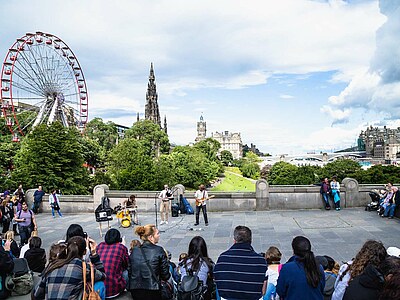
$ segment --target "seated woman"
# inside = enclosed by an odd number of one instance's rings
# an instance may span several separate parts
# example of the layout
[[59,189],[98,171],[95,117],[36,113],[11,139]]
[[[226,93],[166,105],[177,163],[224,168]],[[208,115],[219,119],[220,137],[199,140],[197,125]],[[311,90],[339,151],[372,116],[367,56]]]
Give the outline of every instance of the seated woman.
[[204,296],[204,300],[211,299],[211,288],[212,287],[208,286],[210,281],[212,281],[212,277],[214,264],[208,256],[207,247],[205,240],[200,236],[196,236],[192,238],[189,244],[188,252],[188,256],[180,263],[181,276],[182,280],[190,270],[197,275],[199,279],[203,284],[203,286],[207,287],[207,291]]
[[97,248],[97,252],[104,265],[106,275],[107,275],[105,282],[106,290],[106,297],[113,298],[117,296],[125,290],[128,277],[128,265],[129,261],[128,250],[122,243],[121,234],[117,229],[112,228],[107,231],[105,237],[105,241],[100,243]]
[[323,299],[323,292],[325,284],[325,277],[323,267],[319,265],[318,266],[312,250],[310,241],[304,236],[296,236],[292,242],[293,256],[282,266],[277,283],[276,290],[278,295],[286,300],[303,300]]
[[30,269],[31,271],[40,273],[44,270],[46,263],[46,253],[45,251],[42,247],[41,249],[42,241],[39,237],[35,236],[30,238],[29,243],[29,249],[25,252],[24,257],[27,261]]
[[17,243],[14,239],[14,231],[10,230],[6,232],[3,239],[7,241],[10,241],[10,253],[16,258],[18,258],[20,254],[20,248],[19,248]]
[[[77,236],[69,239],[65,253],[50,263],[49,264],[44,271],[41,281],[35,289],[32,298],[35,299],[47,299],[51,300],[62,299],[81,299],[83,290],[83,260],[86,250],[86,242],[84,238]],[[99,256],[96,252],[97,245],[95,241],[89,238],[90,252],[90,260],[95,268],[94,279],[97,281],[104,280],[106,276],[104,270],[104,268]],[[87,269],[87,278],[90,283],[90,266]]]
[[135,232],[144,243],[139,247],[134,247],[130,256],[130,276],[128,289],[130,290],[133,300],[161,300],[160,280],[167,281],[170,277],[168,260],[163,248],[155,244],[159,242],[160,235],[158,229],[152,224],[144,226],[138,226],[135,228]]

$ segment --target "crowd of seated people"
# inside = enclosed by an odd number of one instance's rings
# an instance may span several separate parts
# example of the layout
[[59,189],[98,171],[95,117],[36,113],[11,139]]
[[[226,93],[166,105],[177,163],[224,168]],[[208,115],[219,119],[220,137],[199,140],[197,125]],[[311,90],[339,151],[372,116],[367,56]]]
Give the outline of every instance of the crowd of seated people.
[[[293,256],[283,263],[281,250],[274,246],[269,247],[263,257],[254,251],[251,245],[251,230],[243,225],[235,228],[234,236],[235,242],[230,249],[220,255],[216,263],[208,256],[207,240],[200,236],[193,237],[188,246],[188,251],[179,255],[179,260],[175,264],[171,260],[171,253],[158,245],[160,238],[159,230],[153,225],[138,226],[134,229],[140,240],[132,240],[127,247],[118,229],[109,229],[104,238],[99,244],[87,235],[79,224],[71,224],[67,230],[65,238],[51,245],[47,256],[41,244],[41,238],[34,234],[30,237],[28,245],[22,254],[16,252],[11,230],[0,248],[0,276],[10,271],[10,262],[17,257],[24,257],[40,279],[31,294],[31,299],[81,299],[83,294],[83,264],[87,265],[86,274],[89,283],[91,279],[90,265],[94,266],[94,289],[102,299],[116,298],[121,295],[134,299],[162,299],[160,285],[160,281],[168,281],[176,294],[180,281],[190,274],[196,274],[202,286],[202,299],[261,299],[265,300],[278,299],[331,299],[335,300],[344,299],[400,299],[400,249],[393,247],[386,249],[380,241],[367,240],[358,252],[354,253],[354,258],[340,266],[333,258],[322,253],[314,254],[311,241],[303,236],[297,236],[291,241]],[[244,282],[243,287],[237,282]]]

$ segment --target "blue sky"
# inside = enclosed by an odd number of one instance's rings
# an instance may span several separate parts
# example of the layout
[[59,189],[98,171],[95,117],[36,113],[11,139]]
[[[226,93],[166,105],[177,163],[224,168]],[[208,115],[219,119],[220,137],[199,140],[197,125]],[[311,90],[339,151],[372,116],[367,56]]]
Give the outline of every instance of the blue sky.
[[57,35],[67,43],[77,56],[87,80],[89,95],[89,118],[99,117],[129,126],[135,121],[137,111],[143,117],[150,62],[154,64],[161,116],[167,116],[170,141],[180,145],[195,141],[196,123],[202,113],[207,124],[207,134],[217,131],[241,132],[243,143],[255,143],[261,151],[277,155],[285,153],[292,154],[313,151],[329,151],[354,145],[360,130],[369,125],[399,126],[400,105],[400,4],[396,1],[350,1],[262,0],[256,1],[218,0],[113,1],[95,0],[81,1],[35,0],[1,2],[0,19],[0,55],[4,57],[15,40],[28,32],[42,31]]

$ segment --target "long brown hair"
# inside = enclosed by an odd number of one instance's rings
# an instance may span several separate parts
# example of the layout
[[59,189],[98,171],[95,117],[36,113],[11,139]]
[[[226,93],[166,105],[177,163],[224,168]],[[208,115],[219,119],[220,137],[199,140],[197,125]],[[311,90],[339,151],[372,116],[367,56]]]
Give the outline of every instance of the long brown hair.
[[74,236],[76,237],[72,237],[68,240],[66,252],[66,256],[64,257],[60,257],[51,262],[47,267],[44,273],[44,277],[45,276],[56,269],[60,268],[65,265],[72,261],[73,259],[78,258],[82,259],[83,255],[85,254],[86,248],[86,242],[84,238],[79,236]]
[[365,269],[368,264],[372,264],[376,267],[378,267],[382,261],[386,258],[387,254],[386,250],[382,243],[378,241],[372,240],[367,240],[357,254],[353,262],[341,276],[340,279],[341,281],[346,273],[350,272],[350,280],[361,274]]

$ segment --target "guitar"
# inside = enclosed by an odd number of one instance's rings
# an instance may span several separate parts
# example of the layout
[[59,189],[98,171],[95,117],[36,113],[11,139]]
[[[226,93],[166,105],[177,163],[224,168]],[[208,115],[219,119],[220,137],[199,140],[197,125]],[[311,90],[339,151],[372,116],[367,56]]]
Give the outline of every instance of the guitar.
[[211,195],[213,196],[210,196],[206,198],[196,199],[196,206],[202,206],[206,200],[207,200],[211,199],[215,197],[215,195]]

